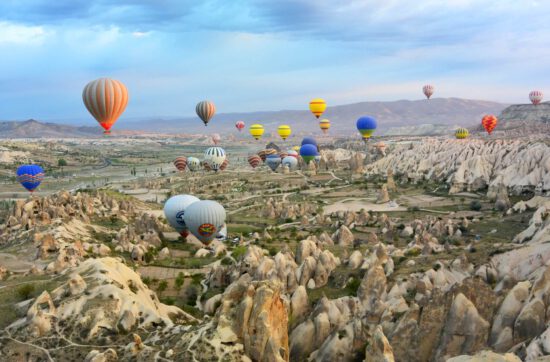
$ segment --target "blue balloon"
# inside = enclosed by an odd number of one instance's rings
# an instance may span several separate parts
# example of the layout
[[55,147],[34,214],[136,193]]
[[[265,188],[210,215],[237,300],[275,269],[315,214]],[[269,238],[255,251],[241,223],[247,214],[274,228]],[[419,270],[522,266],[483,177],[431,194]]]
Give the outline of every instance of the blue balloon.
[[302,141],[301,146],[308,144],[312,145],[317,146],[317,144],[316,140],[310,137],[305,137]]
[[300,155],[304,161],[308,164],[315,158],[318,154],[317,146],[316,146],[312,144],[304,144],[300,149]]
[[35,165],[21,165],[17,170],[17,179],[21,184],[24,187],[29,191],[32,192],[39,186],[44,178],[44,171],[41,166]]
[[359,131],[364,130],[373,130],[377,128],[377,122],[373,117],[367,116],[363,116],[358,119],[356,124],[357,128]]

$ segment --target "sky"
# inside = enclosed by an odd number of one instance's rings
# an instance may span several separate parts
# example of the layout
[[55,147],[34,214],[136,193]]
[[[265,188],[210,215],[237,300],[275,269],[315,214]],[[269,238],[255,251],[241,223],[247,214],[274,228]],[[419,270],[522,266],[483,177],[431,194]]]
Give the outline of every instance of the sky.
[[456,97],[526,104],[529,91],[539,89],[550,95],[550,1],[545,0],[237,0],[0,0],[0,119],[85,120],[90,118],[81,100],[82,89],[87,82],[102,76],[121,80],[129,89],[130,99],[124,118],[192,116],[197,101],[208,99],[216,103],[219,112],[241,112],[306,108],[311,98],[322,97],[331,105],[368,101],[385,101],[422,98],[421,87],[429,83],[435,86],[435,97]]

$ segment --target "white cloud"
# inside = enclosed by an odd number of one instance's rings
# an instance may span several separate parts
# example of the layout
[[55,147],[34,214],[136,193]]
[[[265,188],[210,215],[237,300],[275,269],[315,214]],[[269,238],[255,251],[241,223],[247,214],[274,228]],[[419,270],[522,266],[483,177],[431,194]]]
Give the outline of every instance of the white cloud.
[[41,26],[29,26],[8,22],[0,22],[0,44],[22,44],[27,45],[38,44],[42,44],[46,38],[52,34],[53,32]]

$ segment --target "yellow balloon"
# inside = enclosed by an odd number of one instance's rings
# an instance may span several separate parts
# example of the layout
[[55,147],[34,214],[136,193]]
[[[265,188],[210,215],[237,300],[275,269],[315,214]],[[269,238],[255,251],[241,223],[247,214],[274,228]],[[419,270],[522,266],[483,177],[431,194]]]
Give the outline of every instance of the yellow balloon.
[[287,125],[282,125],[278,127],[278,133],[280,137],[284,140],[290,136],[292,132],[290,127]]
[[260,124],[254,124],[250,126],[249,131],[252,136],[257,140],[259,140],[263,134],[264,132],[264,127]]
[[310,111],[318,118],[321,116],[326,109],[326,102],[322,99],[318,98],[314,98],[316,99],[311,100],[309,104]]
[[320,127],[323,132],[323,133],[327,133],[331,125],[329,120],[328,119],[324,119],[320,121],[319,124]]
[[300,148],[300,146],[296,146],[292,147],[293,150],[299,152]]
[[455,132],[455,137],[458,139],[464,139],[468,137],[469,135],[469,131],[465,128],[458,128]]

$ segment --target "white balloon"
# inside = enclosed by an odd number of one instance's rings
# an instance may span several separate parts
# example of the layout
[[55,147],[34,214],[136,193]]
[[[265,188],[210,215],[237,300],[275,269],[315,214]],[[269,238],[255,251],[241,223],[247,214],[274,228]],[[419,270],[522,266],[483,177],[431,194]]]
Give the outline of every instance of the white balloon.
[[288,156],[284,158],[283,158],[282,162],[283,166],[287,165],[290,171],[291,169],[291,171],[296,169],[298,165],[298,161],[296,157],[292,156]]
[[204,158],[205,160],[214,171],[218,171],[220,167],[225,160],[226,158],[226,154],[223,148],[219,147],[210,147],[205,151]]
[[206,200],[204,201],[199,201],[192,204],[186,209],[184,216],[185,225],[186,225],[191,233],[199,240],[206,244],[213,240],[222,229],[225,223],[226,215],[224,207],[215,201]]
[[188,157],[187,162],[187,166],[190,171],[196,171],[200,169],[200,161],[198,158],[194,157]]
[[171,226],[179,232],[187,230],[187,228],[183,217],[187,208],[192,204],[201,200],[196,197],[191,195],[177,195],[170,198],[165,202],[164,209],[164,213],[167,220]]

